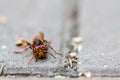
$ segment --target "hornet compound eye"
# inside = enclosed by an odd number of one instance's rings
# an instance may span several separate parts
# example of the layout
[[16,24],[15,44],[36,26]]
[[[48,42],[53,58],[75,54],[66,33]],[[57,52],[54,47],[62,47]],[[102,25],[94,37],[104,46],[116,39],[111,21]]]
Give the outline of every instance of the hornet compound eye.
[[39,44],[40,46],[41,42],[40,40],[36,40],[35,42],[34,40],[34,44],[38,46]]

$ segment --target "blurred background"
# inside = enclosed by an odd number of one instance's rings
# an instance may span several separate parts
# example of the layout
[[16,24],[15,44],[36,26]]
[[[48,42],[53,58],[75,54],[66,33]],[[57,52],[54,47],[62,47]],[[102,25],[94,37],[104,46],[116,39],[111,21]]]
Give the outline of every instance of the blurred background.
[[[34,0],[11,0],[13,1],[5,0],[0,0],[0,32],[1,36],[0,39],[1,45],[10,47],[7,49],[13,48],[13,46],[12,46],[18,39],[23,38],[29,41],[32,41],[32,38],[36,35],[41,31],[45,33],[45,38],[53,42],[52,45],[58,50],[59,50],[64,40],[69,41],[70,39],[69,35],[73,36],[77,36],[77,31],[78,27],[76,24],[78,8],[78,0],[40,0],[32,1]],[[71,28],[74,26],[73,31]]]
[[57,51],[60,47],[61,42],[62,30],[64,27],[63,28],[63,23],[64,5],[64,1],[62,0],[35,0],[37,1],[31,0],[11,0],[13,1],[7,0],[0,0],[0,35],[1,33],[0,40],[0,45],[2,45],[10,48],[10,47],[12,48],[15,42],[16,41],[21,38],[23,38],[31,42],[33,37],[39,33],[41,31],[45,33],[45,38],[53,42],[53,45],[56,46]]

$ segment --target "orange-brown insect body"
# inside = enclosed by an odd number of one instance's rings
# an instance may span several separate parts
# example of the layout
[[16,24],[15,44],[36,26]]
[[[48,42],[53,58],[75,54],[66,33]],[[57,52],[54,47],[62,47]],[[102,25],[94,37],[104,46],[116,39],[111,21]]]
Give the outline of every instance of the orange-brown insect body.
[[44,47],[39,50],[36,50],[36,54],[39,59],[40,57],[40,59],[45,57],[47,53],[46,50],[48,49],[45,49]]
[[37,58],[44,58],[46,56],[48,49],[48,47],[46,45],[45,47],[43,43],[42,43],[38,45],[33,44],[33,52],[35,53]]
[[33,47],[33,51],[36,55],[37,58],[44,58],[46,55],[48,50],[48,46],[47,45],[45,46],[44,42],[47,40],[44,40],[44,35],[41,31],[40,34],[34,37],[33,40],[33,45],[32,43]]
[[33,55],[29,62],[30,63],[34,57],[37,62],[38,58],[43,58],[47,55],[45,54],[50,54],[52,57],[57,58],[47,50],[49,49],[47,48],[51,48],[55,53],[57,53],[50,45],[47,40],[44,39],[44,33],[42,32],[40,32],[39,35],[35,36],[33,39],[32,43],[27,42],[29,41],[24,40],[24,43],[27,43],[28,47],[25,48],[25,50],[17,52],[19,51],[14,52],[16,53],[19,53],[25,51],[30,48],[33,52]]

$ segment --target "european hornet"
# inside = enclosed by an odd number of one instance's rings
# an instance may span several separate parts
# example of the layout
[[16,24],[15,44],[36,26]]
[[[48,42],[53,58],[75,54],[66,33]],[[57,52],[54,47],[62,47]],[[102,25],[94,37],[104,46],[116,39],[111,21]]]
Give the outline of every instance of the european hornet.
[[62,56],[62,54],[56,52],[50,44],[50,42],[48,42],[48,41],[44,39],[44,33],[42,32],[40,32],[39,35],[37,35],[33,38],[32,43],[29,42],[23,39],[21,41],[22,43],[18,43],[17,42],[16,46],[21,46],[22,44],[23,43],[28,45],[26,46],[28,47],[23,48],[25,49],[21,51],[15,51],[15,53],[21,53],[29,49],[31,49],[33,53],[32,57],[29,61],[28,63],[31,63],[32,59],[35,58],[35,61],[38,61],[38,59],[45,58],[46,56],[46,54],[48,54],[52,56],[53,58],[57,58],[47,50],[49,49],[49,48],[53,50],[56,54],[58,54]]

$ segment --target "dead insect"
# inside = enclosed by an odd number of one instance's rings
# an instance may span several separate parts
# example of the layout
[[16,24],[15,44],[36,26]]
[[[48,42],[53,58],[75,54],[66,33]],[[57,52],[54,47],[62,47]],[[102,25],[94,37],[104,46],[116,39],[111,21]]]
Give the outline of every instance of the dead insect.
[[[32,57],[29,61],[28,63],[32,63],[31,62],[34,57],[37,62],[39,58],[40,59],[43,58],[47,55],[45,54],[50,54],[53,58],[57,58],[47,50],[50,48],[57,54],[58,54],[60,53],[58,53],[53,49],[48,41],[44,39],[44,33],[42,32],[40,32],[38,36],[37,34],[33,39],[32,43],[29,42],[23,39],[21,40],[23,41],[18,41],[20,42],[16,44],[16,46],[20,46],[19,47],[24,44],[28,44],[27,45],[24,50],[20,51],[15,51],[15,53],[20,53],[25,51],[29,49],[31,49],[33,53]],[[63,56],[62,55],[62,54],[59,55]]]

